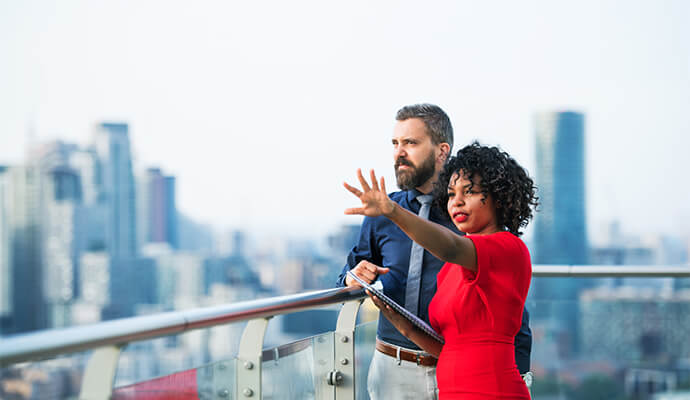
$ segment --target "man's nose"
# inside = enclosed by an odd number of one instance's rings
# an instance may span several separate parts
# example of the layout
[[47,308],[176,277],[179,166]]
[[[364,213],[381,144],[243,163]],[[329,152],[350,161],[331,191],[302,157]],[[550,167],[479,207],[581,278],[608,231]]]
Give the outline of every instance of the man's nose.
[[398,146],[394,148],[394,160],[398,161],[397,160],[402,157],[406,157],[406,153],[403,147],[402,146]]

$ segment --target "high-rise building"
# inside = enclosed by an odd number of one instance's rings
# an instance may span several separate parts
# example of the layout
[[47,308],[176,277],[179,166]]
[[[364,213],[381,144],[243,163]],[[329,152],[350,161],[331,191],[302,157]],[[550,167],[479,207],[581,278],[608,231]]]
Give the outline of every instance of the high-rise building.
[[10,318],[12,311],[12,271],[10,267],[10,246],[8,216],[8,211],[7,196],[8,190],[7,186],[8,174],[6,174],[7,166],[0,166],[0,335],[9,328]]
[[175,177],[163,175],[159,168],[148,168],[139,179],[137,198],[138,206],[139,239],[142,245],[149,243],[167,243],[173,249],[178,249],[178,230],[177,213],[175,197]]
[[70,308],[76,297],[76,283],[78,271],[78,242],[76,235],[82,198],[82,187],[79,173],[69,166],[70,155],[78,149],[77,145],[60,141],[53,141],[32,147],[29,162],[37,167],[39,183],[40,237],[41,264],[43,283],[43,292],[35,294],[43,297],[46,309],[47,323],[49,327],[62,327],[71,325]]
[[99,201],[105,204],[106,214],[106,249],[112,261],[130,259],[136,256],[137,250],[136,232],[135,189],[130,148],[129,129],[127,123],[102,123],[97,125],[94,137],[94,149],[98,157],[99,165]]
[[30,156],[30,163],[38,167],[40,183],[40,218],[43,288],[42,296],[45,302],[47,322],[50,328],[72,325],[72,309],[79,296],[80,290],[80,267],[81,255],[85,252],[101,252],[105,250],[107,229],[106,217],[108,206],[101,189],[100,168],[95,150],[80,149],[77,145],[58,141],[54,141],[33,147]]
[[9,242],[9,283],[12,288],[10,296],[11,308],[10,318],[6,321],[5,333],[17,333],[31,331],[46,328],[45,308],[43,301],[43,278],[41,265],[40,236],[40,208],[39,179],[38,167],[30,166],[12,166],[4,172],[5,214],[4,222]]
[[[534,221],[534,237],[531,248],[532,262],[536,264],[582,265],[588,263],[589,250],[587,240],[585,206],[585,157],[584,114],[566,111],[538,113],[535,118],[536,140],[536,166],[535,181],[537,185],[540,205]],[[530,312],[535,320],[548,320],[553,330],[549,334],[560,338],[559,354],[568,357],[579,347],[578,327],[579,317],[577,298],[581,289],[587,285],[586,280],[569,278],[545,279],[534,278],[530,290],[530,299],[538,301],[537,306],[531,307]]]
[[47,309],[48,323],[50,327],[62,327],[71,325],[70,308],[76,297],[76,285],[78,270],[79,242],[76,236],[79,221],[78,216],[81,209],[81,189],[79,175],[73,170],[65,166],[53,168],[43,174],[43,217],[41,222],[42,232],[42,265],[44,280],[44,296]]
[[532,255],[533,262],[537,264],[588,264],[588,250],[586,224],[585,191],[585,153],[584,115],[576,112],[542,112],[536,116],[536,178],[541,206],[535,217],[534,243]]

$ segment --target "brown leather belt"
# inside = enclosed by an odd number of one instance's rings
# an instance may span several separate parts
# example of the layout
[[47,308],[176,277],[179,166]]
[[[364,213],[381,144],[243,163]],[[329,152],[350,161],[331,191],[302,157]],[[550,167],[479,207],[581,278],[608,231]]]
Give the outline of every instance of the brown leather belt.
[[376,350],[384,354],[400,360],[417,363],[418,365],[427,366],[436,366],[437,362],[437,358],[423,352],[413,352],[400,347],[391,345],[381,341],[377,337],[376,344]]

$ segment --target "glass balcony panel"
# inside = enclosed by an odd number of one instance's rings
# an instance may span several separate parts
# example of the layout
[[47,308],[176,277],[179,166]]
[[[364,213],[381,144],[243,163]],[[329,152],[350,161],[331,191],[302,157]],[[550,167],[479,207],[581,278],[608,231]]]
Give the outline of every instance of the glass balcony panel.
[[117,400],[141,399],[152,400],[163,400],[167,399],[182,400],[190,400],[220,398],[234,399],[236,390],[236,359],[216,362],[204,366],[120,387],[114,388],[112,399]]
[[334,350],[334,335],[332,331],[312,337],[262,351],[262,399],[328,399],[333,398],[335,388],[327,383],[328,373],[333,370]]
[[355,330],[355,387],[356,399],[366,400],[370,398],[367,391],[367,379],[370,365],[375,349],[375,344],[378,321],[375,320],[358,325]]
[[36,362],[21,363],[0,369],[0,399],[77,399],[80,392],[82,379],[85,367],[91,352],[84,352]]
[[240,338],[247,322],[242,322],[205,329],[195,330],[179,335],[172,335],[150,340],[131,343],[124,347],[120,355],[114,387],[122,387],[192,370],[214,363],[234,359],[238,351]]

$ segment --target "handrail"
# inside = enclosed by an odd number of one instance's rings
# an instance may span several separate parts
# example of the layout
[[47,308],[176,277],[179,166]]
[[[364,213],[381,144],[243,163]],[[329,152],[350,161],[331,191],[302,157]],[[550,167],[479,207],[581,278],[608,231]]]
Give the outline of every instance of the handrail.
[[655,266],[605,265],[534,265],[532,269],[532,277],[595,277],[599,278],[608,277],[690,277],[690,265],[680,266]]
[[[285,296],[262,299],[225,305],[107,321],[91,325],[49,330],[32,333],[3,337],[0,341],[0,367],[21,362],[52,357],[57,355],[82,351],[109,345],[116,345],[186,332],[192,330],[258,318],[263,318],[365,298],[366,294],[361,289],[347,288],[334,288]],[[690,266],[595,266],[533,265],[533,277],[690,277]]]
[[219,306],[163,313],[155,315],[134,317],[102,322],[90,325],[50,330],[4,337],[0,341],[0,367],[16,363],[47,358],[62,354],[73,353],[110,345],[118,345],[136,341],[151,339],[224,324],[274,316],[361,299],[367,297],[363,290],[356,288],[335,288],[329,289],[242,302]]

